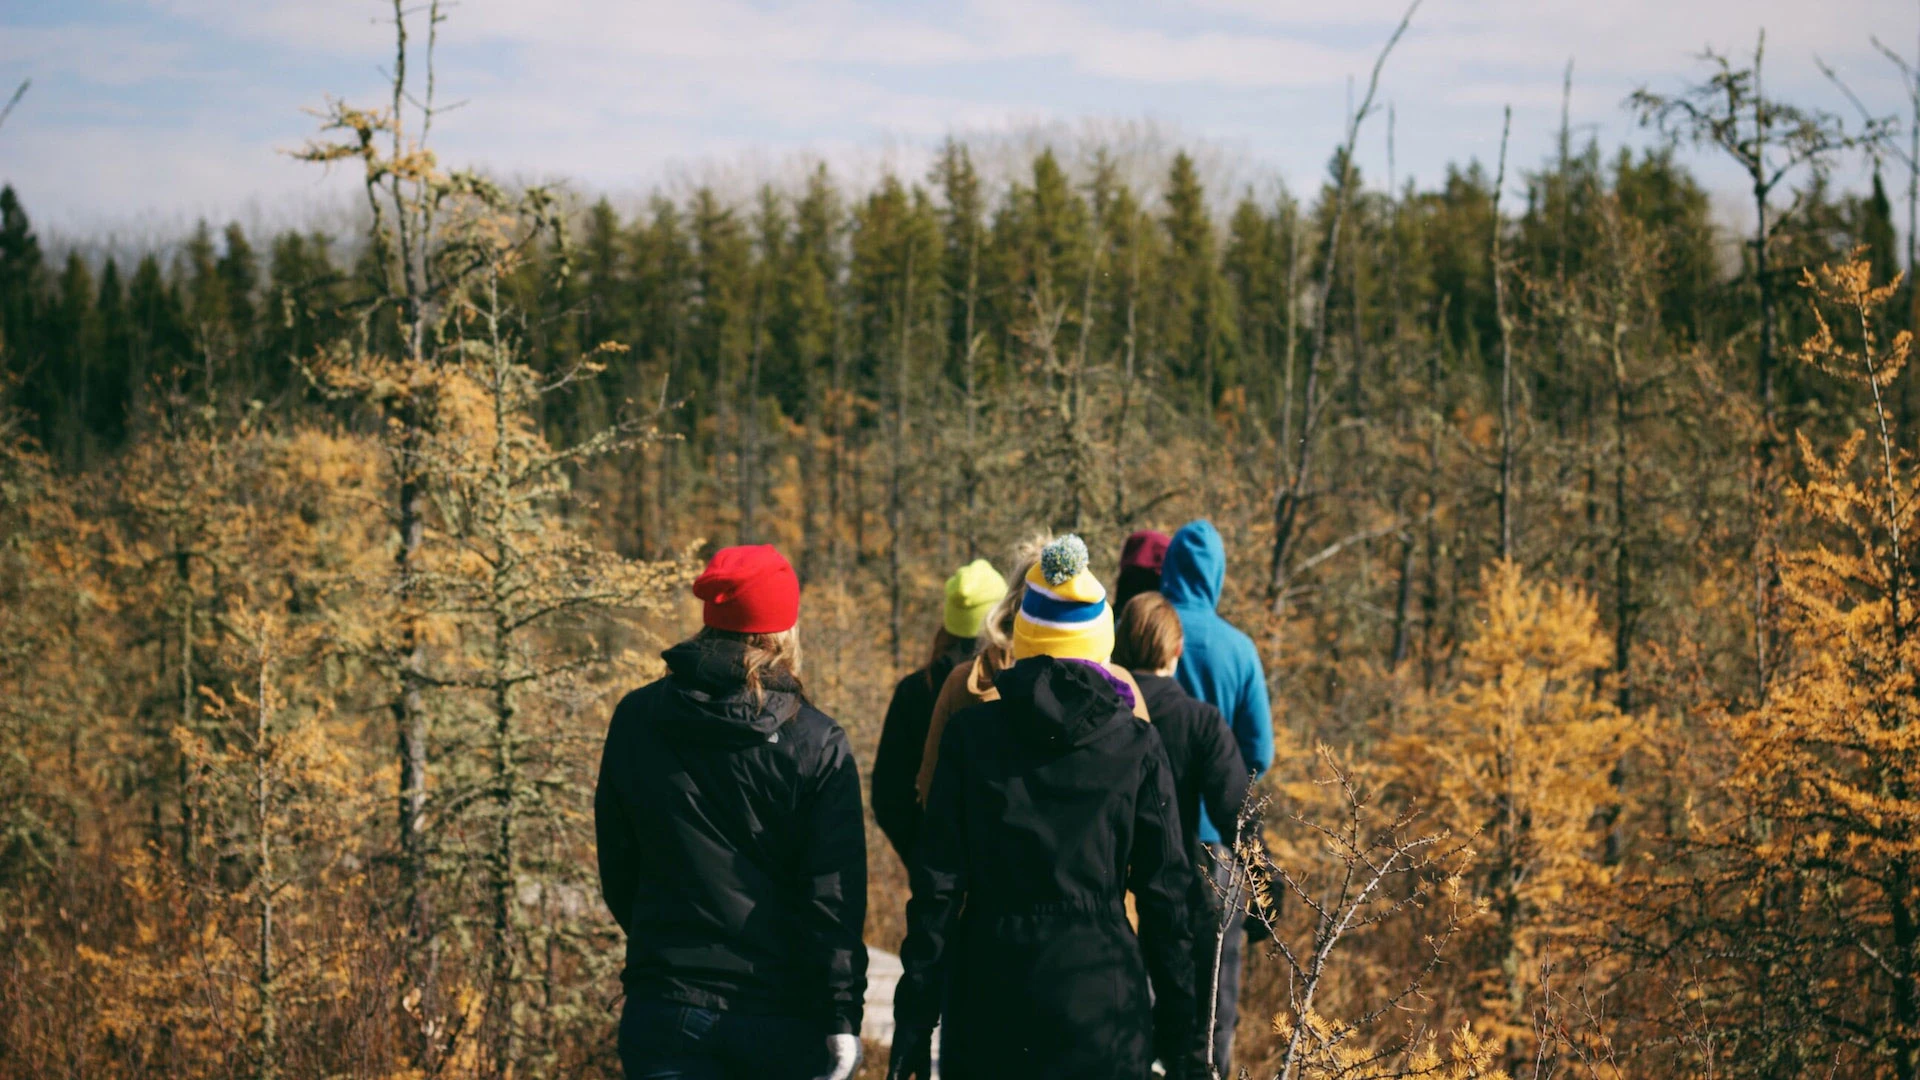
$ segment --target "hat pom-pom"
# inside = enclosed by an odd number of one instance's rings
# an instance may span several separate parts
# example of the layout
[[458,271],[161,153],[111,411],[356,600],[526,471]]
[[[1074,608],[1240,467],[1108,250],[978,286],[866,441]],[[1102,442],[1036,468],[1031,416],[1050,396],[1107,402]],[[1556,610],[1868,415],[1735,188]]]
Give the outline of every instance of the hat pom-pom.
[[1049,584],[1057,586],[1064,584],[1086,570],[1089,560],[1088,550],[1083,540],[1075,534],[1068,534],[1051,542],[1041,551],[1040,564],[1042,575]]

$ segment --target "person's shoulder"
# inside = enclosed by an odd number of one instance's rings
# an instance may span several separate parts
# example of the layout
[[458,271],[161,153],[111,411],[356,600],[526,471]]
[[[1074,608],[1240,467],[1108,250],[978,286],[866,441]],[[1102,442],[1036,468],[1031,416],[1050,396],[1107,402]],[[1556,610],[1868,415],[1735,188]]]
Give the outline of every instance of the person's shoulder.
[[949,733],[963,732],[979,725],[1001,722],[1013,706],[1001,698],[995,697],[982,700],[969,697],[950,716],[947,727]]
[[1122,726],[1126,733],[1126,748],[1137,760],[1142,771],[1149,771],[1157,767],[1171,768],[1173,742],[1178,740],[1179,733],[1172,730],[1163,731],[1154,723],[1137,721]]
[[932,674],[928,668],[920,668],[912,671],[899,679],[894,686],[893,695],[896,699],[904,693],[927,690],[932,684]]
[[1166,704],[1166,711],[1170,718],[1177,720],[1183,725],[1190,726],[1201,724],[1220,717],[1220,711],[1212,704],[1183,691],[1178,697],[1170,697]]
[[942,695],[952,692],[957,693],[968,692],[971,679],[980,663],[980,657],[975,656],[953,665],[944,678],[939,689]]
[[1186,699],[1185,713],[1192,721],[1201,725],[1217,722],[1225,724],[1224,715],[1213,703],[1189,695]]
[[1206,727],[1217,720],[1220,714],[1213,706],[1183,691],[1177,695],[1166,695],[1162,701],[1149,703],[1152,714],[1152,724],[1157,730],[1170,755],[1183,750],[1205,731]]
[[798,762],[804,770],[816,762],[831,762],[852,756],[850,740],[839,722],[812,704],[803,702],[798,712],[780,728],[773,746]]
[[616,728],[634,723],[654,709],[660,695],[664,693],[669,681],[667,676],[662,677],[628,692],[617,703],[612,715],[612,726]]
[[780,729],[787,737],[803,745],[820,745],[835,741],[845,741],[847,737],[844,730],[838,721],[809,702],[803,702],[794,717]]
[[1233,654],[1235,658],[1249,663],[1257,669],[1261,666],[1258,649],[1251,636],[1230,621],[1216,614],[1220,641],[1213,647],[1219,651]]
[[1150,674],[1132,673],[1135,683],[1139,687],[1143,702],[1148,710],[1150,721],[1157,722],[1163,714],[1171,714],[1180,711],[1183,702],[1192,699],[1186,690],[1173,677],[1162,677]]

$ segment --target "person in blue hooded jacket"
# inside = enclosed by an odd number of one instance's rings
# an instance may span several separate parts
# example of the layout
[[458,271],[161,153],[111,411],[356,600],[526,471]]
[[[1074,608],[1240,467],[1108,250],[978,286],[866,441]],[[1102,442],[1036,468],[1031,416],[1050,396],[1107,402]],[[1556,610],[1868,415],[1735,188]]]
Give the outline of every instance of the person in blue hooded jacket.
[[[1179,616],[1186,644],[1174,677],[1190,695],[1215,707],[1229,725],[1248,771],[1256,776],[1272,765],[1274,745],[1269,698],[1264,670],[1252,639],[1221,617],[1217,609],[1225,581],[1226,555],[1220,534],[1208,520],[1196,520],[1182,527],[1171,539],[1163,561],[1160,590]],[[1220,1075],[1233,1075],[1230,1062],[1246,937],[1240,926],[1230,929],[1221,949],[1216,1024],[1213,1054]],[[1198,817],[1198,840],[1210,849],[1216,879],[1224,879],[1229,871],[1232,838],[1222,838],[1204,809]],[[1210,966],[1213,942],[1196,942]]]

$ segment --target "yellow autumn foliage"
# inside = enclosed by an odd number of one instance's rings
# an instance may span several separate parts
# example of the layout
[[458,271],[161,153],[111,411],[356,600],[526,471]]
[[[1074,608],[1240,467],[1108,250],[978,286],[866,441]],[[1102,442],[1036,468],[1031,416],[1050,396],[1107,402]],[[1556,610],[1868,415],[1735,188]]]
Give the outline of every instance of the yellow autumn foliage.
[[1604,861],[1605,811],[1621,797],[1610,776],[1635,743],[1638,719],[1621,713],[1605,695],[1600,677],[1612,664],[1612,650],[1591,597],[1576,588],[1530,581],[1509,561],[1484,572],[1479,631],[1462,649],[1459,678],[1449,690],[1416,698],[1383,748],[1400,787],[1457,835],[1470,838],[1477,858],[1464,878],[1488,915],[1467,928],[1456,960],[1469,976],[1462,1010],[1514,1059],[1531,1055],[1534,988],[1542,961],[1562,943],[1590,932],[1580,913],[1588,899],[1606,888],[1615,870]]

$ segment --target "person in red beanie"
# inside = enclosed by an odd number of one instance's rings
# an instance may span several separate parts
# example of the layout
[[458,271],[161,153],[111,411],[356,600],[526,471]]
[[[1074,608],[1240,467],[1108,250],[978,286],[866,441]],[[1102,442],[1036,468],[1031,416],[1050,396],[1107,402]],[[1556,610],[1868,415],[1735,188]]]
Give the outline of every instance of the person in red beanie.
[[867,874],[861,785],[848,740],[840,725],[809,703],[800,679],[799,584],[791,565],[773,547],[730,547],[717,552],[693,585],[706,625],[697,635],[665,651],[666,676],[625,696],[614,712],[603,752],[595,799],[597,853],[603,896],[627,938],[618,1050],[628,1080],[702,1079],[847,1080],[858,1066],[867,956],[862,940]]
[[741,634],[777,635],[789,631],[797,624],[801,588],[791,564],[772,545],[750,545],[724,548],[715,553],[705,570],[692,584],[692,593],[704,602],[703,620],[707,628]]
[[1159,591],[1162,565],[1170,540],[1167,534],[1155,530],[1143,529],[1130,534],[1124,542],[1120,560],[1120,569],[1110,601],[1114,612],[1125,611],[1128,600],[1141,593]]

